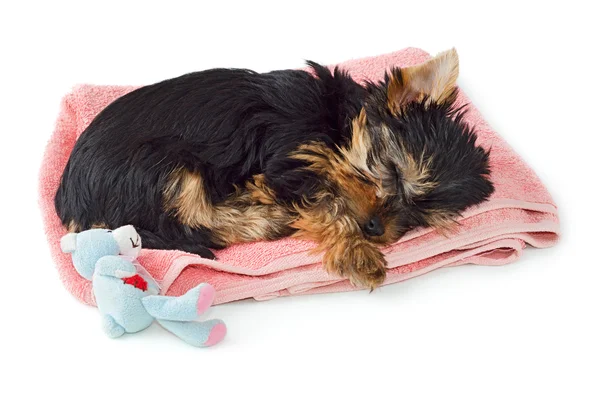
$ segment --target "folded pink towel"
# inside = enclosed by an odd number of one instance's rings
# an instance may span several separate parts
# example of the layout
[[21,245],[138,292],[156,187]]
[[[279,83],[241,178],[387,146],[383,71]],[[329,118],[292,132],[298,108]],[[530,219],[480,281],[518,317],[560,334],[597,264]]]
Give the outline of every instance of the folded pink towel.
[[[468,104],[468,111],[465,121],[474,127],[480,144],[491,149],[491,175],[497,189],[489,201],[465,213],[456,232],[447,238],[430,229],[416,230],[384,250],[389,264],[389,269],[386,284],[398,282],[439,268],[470,263],[488,265],[505,264],[516,260],[527,244],[536,247],[547,247],[557,243],[559,227],[556,208],[549,194],[535,174],[513,150],[491,129],[465,95],[460,91],[458,98],[459,104]],[[180,295],[201,282],[210,282],[217,289],[216,304],[252,297],[261,300],[285,295],[342,291],[354,289],[348,281],[328,274],[322,269],[319,256],[309,255],[313,242],[288,239],[272,242],[260,242],[238,245],[216,252],[217,260],[213,261],[179,251],[144,250],[138,260],[161,285],[163,294]],[[90,282],[76,273],[69,256],[60,251],[59,240],[66,231],[58,219],[53,202],[60,178],[76,139],[99,112],[115,99],[133,90],[136,87],[100,86],[83,85],[77,87],[64,98],[56,129],[46,149],[40,176],[40,201],[47,237],[62,280],[71,293],[88,304],[94,304]],[[339,65],[359,81],[380,79],[390,66],[408,66],[424,62],[430,56],[422,50],[409,48],[395,53],[345,62]]]

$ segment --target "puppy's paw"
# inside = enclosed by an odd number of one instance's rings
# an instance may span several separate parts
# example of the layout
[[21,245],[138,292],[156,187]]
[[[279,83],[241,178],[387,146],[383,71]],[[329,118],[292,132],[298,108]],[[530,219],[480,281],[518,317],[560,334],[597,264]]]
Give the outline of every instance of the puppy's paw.
[[348,263],[350,271],[348,275],[350,282],[355,286],[360,286],[368,288],[372,291],[383,283],[386,277],[386,262],[382,253],[378,248],[368,243],[364,243],[356,247],[350,254]]
[[356,286],[369,288],[371,291],[379,286],[384,282],[386,275],[386,262],[382,253],[377,247],[367,242],[356,242],[349,244],[338,244],[327,252],[324,257],[324,262],[326,270],[330,273],[339,275],[348,278],[352,285]]

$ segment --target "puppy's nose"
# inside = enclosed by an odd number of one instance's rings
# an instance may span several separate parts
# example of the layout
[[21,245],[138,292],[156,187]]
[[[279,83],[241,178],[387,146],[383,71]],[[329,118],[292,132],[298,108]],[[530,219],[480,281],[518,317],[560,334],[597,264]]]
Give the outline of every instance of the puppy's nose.
[[384,234],[385,230],[382,222],[380,217],[376,216],[374,217],[373,217],[363,225],[363,231],[369,236],[380,236]]

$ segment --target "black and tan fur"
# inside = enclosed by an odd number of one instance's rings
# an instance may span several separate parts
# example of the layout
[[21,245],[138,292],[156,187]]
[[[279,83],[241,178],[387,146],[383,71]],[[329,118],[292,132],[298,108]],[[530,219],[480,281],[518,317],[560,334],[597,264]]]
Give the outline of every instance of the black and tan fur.
[[148,248],[181,249],[212,258],[211,249],[238,243],[292,236],[317,241],[327,271],[348,277],[353,283],[373,288],[385,281],[386,262],[378,247],[395,241],[412,228],[431,226],[446,230],[466,207],[483,202],[494,190],[489,178],[488,152],[475,144],[476,138],[454,106],[459,59],[453,49],[418,66],[390,70],[384,81],[359,85],[340,69],[331,70],[309,61],[313,73],[289,70],[259,74],[248,70],[218,69],[189,74],[135,90],[112,103],[94,119],[78,140],[64,172],[56,198],[56,208],[62,221],[72,232],[100,225],[111,228],[133,223]]

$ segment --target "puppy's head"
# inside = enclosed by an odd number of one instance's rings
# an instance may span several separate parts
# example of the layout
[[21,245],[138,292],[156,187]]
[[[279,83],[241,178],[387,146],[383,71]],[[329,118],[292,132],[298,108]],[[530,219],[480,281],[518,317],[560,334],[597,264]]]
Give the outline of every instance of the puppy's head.
[[476,135],[462,120],[462,113],[452,107],[456,97],[456,81],[458,74],[458,58],[455,50],[449,50],[420,65],[390,71],[382,83],[367,85],[368,96],[360,113],[352,122],[352,140],[340,149],[338,162],[328,177],[339,187],[338,194],[342,197],[347,215],[354,220],[364,235],[374,242],[385,244],[394,241],[413,228],[431,226],[443,229],[454,223],[457,216],[468,207],[485,201],[494,190],[489,178],[488,151],[476,145]]

